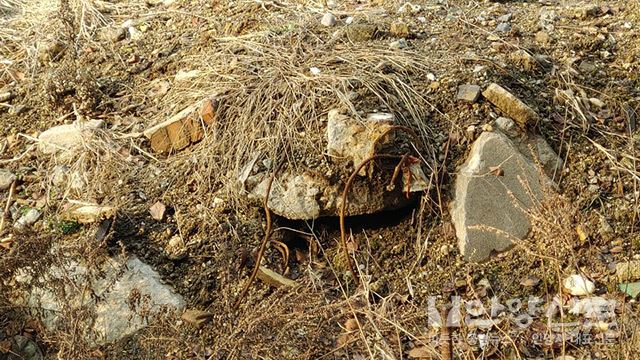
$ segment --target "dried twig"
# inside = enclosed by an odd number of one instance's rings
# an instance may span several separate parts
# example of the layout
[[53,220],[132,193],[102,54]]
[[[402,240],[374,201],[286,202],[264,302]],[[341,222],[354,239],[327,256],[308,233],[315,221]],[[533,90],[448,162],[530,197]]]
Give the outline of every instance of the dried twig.
[[4,211],[0,220],[0,234],[3,231],[5,222],[9,215],[9,210],[14,198],[16,186],[16,181],[13,181],[11,185]]
[[243,299],[246,295],[251,285],[257,276],[266,247],[272,233],[272,219],[270,210],[268,206],[269,197],[273,181],[281,165],[279,165],[271,175],[267,185],[266,193],[263,205],[267,222],[264,237],[260,245],[255,264],[251,274],[243,289],[232,307],[235,309],[239,306]]
[[349,268],[355,279],[358,279],[358,275],[351,260],[346,241],[345,214],[347,203],[347,196],[350,188],[356,176],[357,176],[361,169],[373,160],[385,158],[390,159],[397,159],[403,156],[386,154],[377,154],[366,159],[356,167],[347,181],[343,190],[340,214],[341,245],[347,260]]

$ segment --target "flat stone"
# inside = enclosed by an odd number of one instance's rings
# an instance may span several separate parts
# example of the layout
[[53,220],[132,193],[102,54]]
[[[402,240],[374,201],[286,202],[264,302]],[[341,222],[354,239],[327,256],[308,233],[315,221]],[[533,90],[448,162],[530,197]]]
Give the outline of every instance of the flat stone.
[[516,145],[505,135],[499,132],[483,132],[474,143],[468,158],[458,173],[455,185],[455,201],[451,212],[460,250],[466,261],[481,262],[489,259],[493,253],[507,250],[511,247],[513,239],[523,239],[528,235],[531,225],[525,211],[533,205],[534,201],[542,198],[544,184],[552,184],[548,177],[540,172],[533,161],[521,153]]
[[297,285],[295,281],[285,277],[263,266],[260,266],[257,274],[257,278],[269,285],[275,287],[281,287],[286,286],[293,287]]
[[11,172],[11,171],[4,169],[0,169],[0,190],[7,190],[11,187],[12,183],[16,181],[17,179],[16,175]]
[[[63,249],[59,247],[54,254],[65,259],[59,263],[65,265],[54,265],[49,267],[44,274],[34,276],[29,269],[18,269],[11,288],[15,290],[11,299],[15,305],[24,306],[40,317],[45,327],[53,331],[61,326],[70,326],[69,321],[73,321],[73,326],[77,326],[81,340],[93,345],[112,343],[132,334],[148,325],[154,316],[165,309],[179,311],[185,307],[184,299],[161,281],[159,274],[149,266],[135,257],[124,259],[106,258],[96,270],[95,265],[87,266],[84,259],[70,258]],[[88,316],[78,323],[73,319],[68,317],[71,312],[81,310]]]
[[77,151],[81,150],[86,143],[91,139],[97,129],[101,128],[105,123],[100,120],[91,120],[86,122],[75,122],[72,124],[61,125],[49,129],[40,134],[38,138],[39,142],[38,147],[39,151],[45,154],[53,154],[60,153],[66,156],[73,156]]
[[512,27],[510,23],[506,22],[501,22],[503,23],[499,23],[496,27],[496,31],[499,32],[505,33],[511,31],[511,30]]
[[458,86],[458,91],[456,96],[457,100],[466,102],[475,103],[479,99],[481,92],[480,86],[476,85],[465,84]]
[[515,96],[498,84],[492,83],[482,94],[484,97],[496,106],[508,116],[515,120],[519,125],[523,127],[530,123],[538,121],[539,117],[537,113],[531,108]]
[[91,205],[84,205],[82,206],[75,206],[63,213],[62,217],[68,220],[72,220],[82,224],[87,224],[97,222],[106,219],[113,218],[116,214],[116,208],[111,206]]

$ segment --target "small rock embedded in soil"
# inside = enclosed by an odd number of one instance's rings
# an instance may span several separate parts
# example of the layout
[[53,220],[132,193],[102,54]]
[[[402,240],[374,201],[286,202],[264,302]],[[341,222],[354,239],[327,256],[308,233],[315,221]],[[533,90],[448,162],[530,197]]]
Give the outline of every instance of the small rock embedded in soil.
[[40,218],[42,214],[38,209],[30,208],[18,219],[14,225],[14,228],[19,229],[24,229],[36,223]]
[[469,102],[474,103],[479,99],[481,92],[480,86],[476,85],[471,85],[467,84],[458,86],[457,100]]
[[213,314],[205,311],[193,309],[189,309],[182,314],[181,319],[194,326],[198,327],[202,326],[213,318]]
[[5,169],[0,169],[0,190],[8,190],[11,186],[17,179],[17,176],[10,171]]
[[616,264],[615,268],[617,279],[622,282],[625,281],[636,280],[640,279],[640,260],[631,260],[633,261],[620,262]]
[[570,294],[574,296],[584,296],[592,294],[595,290],[595,284],[588,279],[582,275],[574,274],[564,279],[562,284],[564,289]]
[[152,218],[157,221],[161,221],[164,219],[166,210],[166,205],[159,201],[153,205],[149,208],[149,212],[150,212]]
[[184,259],[187,255],[187,250],[184,241],[181,236],[175,234],[169,241],[165,249],[165,254],[166,252],[168,258],[172,260],[179,260]]
[[377,36],[378,30],[377,26],[372,24],[356,24],[358,23],[349,25],[345,28],[344,33],[348,40],[354,42],[363,42],[367,41],[372,40]]
[[405,39],[400,39],[390,43],[389,46],[392,49],[404,49],[409,47],[409,45]]
[[510,31],[512,27],[510,23],[506,22],[504,22],[497,25],[496,30],[497,32],[506,33]]
[[409,28],[407,24],[402,22],[395,22],[391,24],[390,30],[390,34],[395,37],[402,38],[406,38],[409,34]]
[[510,59],[515,63],[521,66],[525,71],[531,71],[537,69],[539,66],[538,60],[532,55],[528,51],[521,49],[510,54]]
[[297,285],[296,282],[281,275],[263,266],[260,266],[258,271],[257,278],[269,285],[274,287],[289,286],[293,287]]
[[78,151],[83,148],[84,144],[91,139],[96,130],[104,126],[103,120],[90,120],[86,122],[81,122],[77,121],[72,124],[61,125],[49,129],[40,134],[38,138],[39,140],[38,149],[45,154],[51,154],[60,153],[66,157],[72,157]]
[[337,22],[337,20],[335,16],[331,13],[326,13],[321,20],[321,24],[324,26],[328,27],[335,26]]
[[498,17],[497,21],[501,23],[506,23],[511,21],[513,15],[512,13],[508,13],[499,17]]
[[507,115],[515,120],[519,125],[523,127],[530,123],[536,122],[539,118],[537,113],[527,105],[511,93],[499,85],[494,83],[493,83],[481,94],[487,99],[501,110]]
[[81,224],[88,224],[115,217],[116,213],[116,208],[110,206],[92,205],[87,205],[83,206],[75,207],[67,211],[63,215],[63,217],[69,220],[74,220]]

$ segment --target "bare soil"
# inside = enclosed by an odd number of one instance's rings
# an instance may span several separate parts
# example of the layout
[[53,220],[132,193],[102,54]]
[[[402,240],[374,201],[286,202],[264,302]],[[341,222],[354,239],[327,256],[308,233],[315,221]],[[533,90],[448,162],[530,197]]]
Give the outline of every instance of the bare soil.
[[[402,1],[337,1],[334,7],[314,1],[176,1],[171,5],[136,1],[72,2],[70,8],[57,4],[44,16],[25,23],[15,20],[35,14],[17,9],[4,15],[5,29],[0,29],[0,93],[10,91],[15,97],[0,106],[1,165],[19,175],[16,194],[22,205],[43,208],[45,218],[23,233],[5,225],[3,237],[14,236],[10,249],[0,248],[0,279],[10,279],[17,268],[34,263],[44,270],[52,262],[46,249],[53,243],[71,244],[85,257],[133,253],[154,268],[187,302],[187,308],[208,311],[213,318],[198,328],[169,313],[153,321],[144,331],[115,344],[92,349],[80,341],[71,327],[48,332],[24,310],[9,305],[4,287],[0,296],[0,342],[20,333],[34,339],[50,359],[320,359],[403,359],[415,357],[414,348],[433,349],[435,359],[443,347],[429,342],[439,332],[427,325],[429,298],[436,295],[438,306],[451,296],[481,300],[538,297],[548,300],[560,292],[563,277],[579,270],[597,282],[597,293],[619,301],[621,329],[610,344],[561,341],[550,346],[535,343],[527,330],[510,337],[510,324],[485,332],[501,336],[503,343],[480,350],[470,345],[453,345],[453,359],[554,359],[565,352],[579,359],[634,359],[638,347],[637,304],[618,290],[611,266],[640,255],[636,114],[640,113],[640,4],[636,1],[601,1],[599,14],[582,16],[583,1],[414,1],[420,11],[399,13]],[[293,143],[286,151],[288,166],[314,166],[314,149],[321,146],[327,111],[343,103],[348,90],[360,94],[352,104],[358,111],[394,111],[426,141],[434,189],[400,211],[347,218],[347,225],[364,276],[355,284],[342,255],[337,217],[306,222],[275,218],[273,239],[286,244],[291,254],[287,275],[298,287],[274,289],[257,280],[238,309],[232,307],[249,276],[267,222],[261,205],[249,203],[233,184],[253,145],[276,159],[277,143]],[[484,264],[465,263],[460,255],[449,211],[456,169],[463,161],[475,136],[501,113],[484,99],[472,105],[455,100],[458,85],[475,84],[485,87],[493,82],[503,85],[538,112],[542,119],[527,130],[542,134],[566,162],[558,180],[560,195],[552,191],[531,215],[533,229],[531,238]],[[272,96],[273,107],[239,108],[243,97],[259,93],[263,83],[238,83],[238,73],[231,74],[222,95],[221,128],[211,128],[208,138],[170,156],[154,155],[143,137],[131,136],[211,94],[211,84],[221,84],[226,75],[214,71],[235,61],[248,78],[287,82],[290,67],[297,69],[297,80],[313,77],[308,69],[318,63],[327,78],[344,77],[349,88],[316,88],[309,84]],[[78,119],[103,119],[107,124],[100,136],[106,145],[66,162],[33,149],[33,139],[46,129]],[[83,226],[72,235],[61,231],[59,213],[70,199],[116,206],[119,214],[105,242],[95,241],[96,225]],[[279,100],[299,98],[307,120],[274,141],[277,124],[264,125],[260,134],[233,134],[231,124],[253,110],[258,128],[269,121],[269,114],[299,116]],[[371,73],[396,79],[417,94],[408,104],[391,85],[376,95],[366,81],[352,80]],[[80,191],[53,186],[52,169],[60,163],[83,173],[87,183]],[[76,4],[93,4],[107,21],[88,28],[88,36],[82,36]],[[172,261],[165,252],[168,240],[177,233],[187,242],[187,257]],[[400,21],[408,24],[407,49],[391,49],[391,24]],[[510,57],[520,48],[544,57],[530,70]],[[269,245],[263,265],[279,272],[285,271],[280,251]],[[557,16],[547,42],[541,42],[540,13],[553,11]],[[564,101],[560,92],[568,90],[580,97],[602,99],[604,108]],[[362,73],[338,56],[352,50],[364,54]],[[169,207],[167,220],[153,220],[148,209],[159,200]],[[375,27],[373,36],[342,35],[353,24]],[[118,37],[120,25],[131,19],[141,38]],[[264,51],[272,46],[292,61],[267,63]],[[510,32],[496,32],[497,18],[511,12]],[[328,10],[339,18],[336,27],[323,27],[319,21]],[[177,72],[201,70],[195,78],[176,80]],[[535,319],[533,328],[547,330],[544,317]],[[535,286],[520,285],[529,276],[541,279]],[[589,237],[581,242],[575,227],[583,227]],[[404,57],[408,65],[384,61]],[[60,41],[60,51],[44,51]],[[453,331],[464,338],[469,329]]]

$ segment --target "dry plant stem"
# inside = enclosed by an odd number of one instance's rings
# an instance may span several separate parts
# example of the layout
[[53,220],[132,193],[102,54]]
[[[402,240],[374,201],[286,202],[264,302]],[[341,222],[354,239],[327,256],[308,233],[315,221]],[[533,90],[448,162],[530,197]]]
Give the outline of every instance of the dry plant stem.
[[348,179],[343,191],[340,215],[341,248],[342,247],[348,263],[349,268],[355,279],[358,279],[358,273],[356,272],[347,247],[346,239],[345,218],[345,214],[347,203],[347,196],[350,188],[353,182],[360,171],[360,170],[370,162],[374,160],[383,158],[392,159],[402,158],[404,156],[385,154],[377,154],[379,155],[374,155],[366,159],[358,166],[357,166]]
[[440,317],[442,322],[441,326],[440,341],[440,352],[442,360],[452,360],[452,346],[450,330],[447,325],[447,312],[445,307],[443,307],[440,312]]
[[4,228],[6,218],[9,216],[9,209],[12,203],[13,203],[13,199],[15,194],[16,183],[14,180],[11,185],[7,201],[4,210],[2,217],[0,220],[0,232],[1,234]]
[[235,302],[232,308],[236,309],[240,304],[247,293],[251,285],[255,279],[259,270],[260,265],[265,252],[266,246],[269,241],[272,231],[272,222],[271,213],[268,206],[269,196],[273,182],[280,167],[279,165],[272,174],[267,185],[266,193],[263,205],[266,217],[266,225],[265,234],[259,249],[254,267],[251,274],[242,291]]

